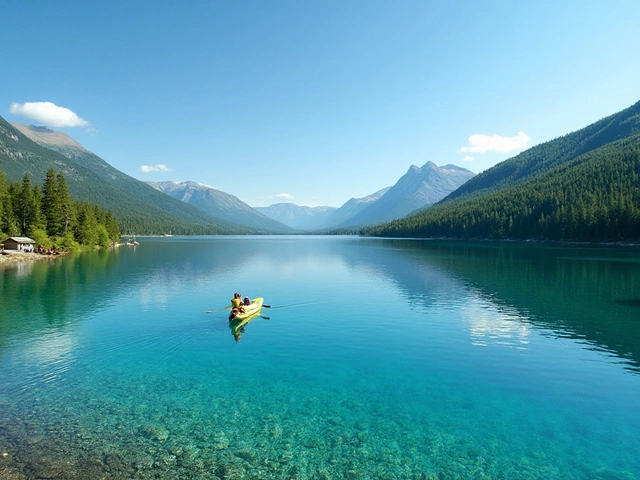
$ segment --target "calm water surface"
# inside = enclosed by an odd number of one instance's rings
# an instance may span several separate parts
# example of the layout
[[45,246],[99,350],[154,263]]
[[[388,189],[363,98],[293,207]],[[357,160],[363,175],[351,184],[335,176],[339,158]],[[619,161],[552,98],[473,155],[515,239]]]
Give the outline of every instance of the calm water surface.
[[[348,237],[175,237],[140,239],[141,245],[0,269],[0,479],[152,479],[286,479],[640,479],[640,249],[367,239]],[[233,338],[224,308],[235,290],[252,297],[262,296],[270,307],[246,326],[238,343]]]

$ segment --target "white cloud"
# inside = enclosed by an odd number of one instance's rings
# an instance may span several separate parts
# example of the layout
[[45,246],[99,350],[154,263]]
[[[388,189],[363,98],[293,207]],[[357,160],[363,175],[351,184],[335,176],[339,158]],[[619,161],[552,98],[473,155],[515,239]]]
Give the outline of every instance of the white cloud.
[[286,193],[284,193],[276,195],[276,198],[286,200],[293,200],[294,198],[295,197],[291,195]]
[[462,161],[469,162],[474,160],[474,157],[470,156],[465,156]]
[[85,127],[91,124],[72,111],[66,108],[58,106],[50,102],[27,102],[22,104],[12,103],[10,107],[10,113],[22,116],[36,121],[48,127]]
[[469,137],[469,146],[461,147],[459,151],[463,152],[482,153],[493,152],[508,153],[514,151],[521,151],[530,147],[531,138],[523,132],[519,132],[516,136],[510,137],[500,136],[496,134],[492,135],[474,134]]
[[153,166],[149,166],[145,165],[140,166],[140,171],[144,173],[165,172],[171,171],[171,169],[165,165],[163,164],[157,164]]

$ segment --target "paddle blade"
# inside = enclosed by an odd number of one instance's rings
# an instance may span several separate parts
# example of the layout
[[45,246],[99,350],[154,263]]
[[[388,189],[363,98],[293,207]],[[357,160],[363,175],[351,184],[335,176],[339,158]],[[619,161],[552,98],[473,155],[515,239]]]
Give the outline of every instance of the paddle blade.
[[225,310],[230,310],[231,308],[231,306],[227,306],[222,308],[221,308],[217,310],[207,310],[203,313],[214,313],[219,312]]

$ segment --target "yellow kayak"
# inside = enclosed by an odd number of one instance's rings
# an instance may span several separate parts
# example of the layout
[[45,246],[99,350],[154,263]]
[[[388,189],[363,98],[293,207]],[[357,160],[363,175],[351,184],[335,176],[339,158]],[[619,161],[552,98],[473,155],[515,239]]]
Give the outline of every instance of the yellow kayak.
[[258,297],[253,300],[250,305],[244,305],[245,312],[240,312],[234,317],[229,319],[235,321],[239,321],[248,319],[254,315],[260,312],[263,304],[263,297]]

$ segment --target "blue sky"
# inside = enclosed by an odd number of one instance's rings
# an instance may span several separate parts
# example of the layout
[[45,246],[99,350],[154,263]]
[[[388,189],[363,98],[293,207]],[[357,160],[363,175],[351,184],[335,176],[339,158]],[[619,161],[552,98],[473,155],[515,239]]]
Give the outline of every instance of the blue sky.
[[68,134],[123,173],[144,181],[196,181],[235,195],[253,207],[286,201],[309,206],[339,206],[353,197],[360,198],[395,183],[412,166],[454,164],[478,173],[530,146],[562,136],[640,101],[640,2],[635,0],[499,1],[317,0],[201,1],[120,1],[96,2],[59,0],[54,2],[2,1],[3,33],[0,115],[10,122],[50,126]]

